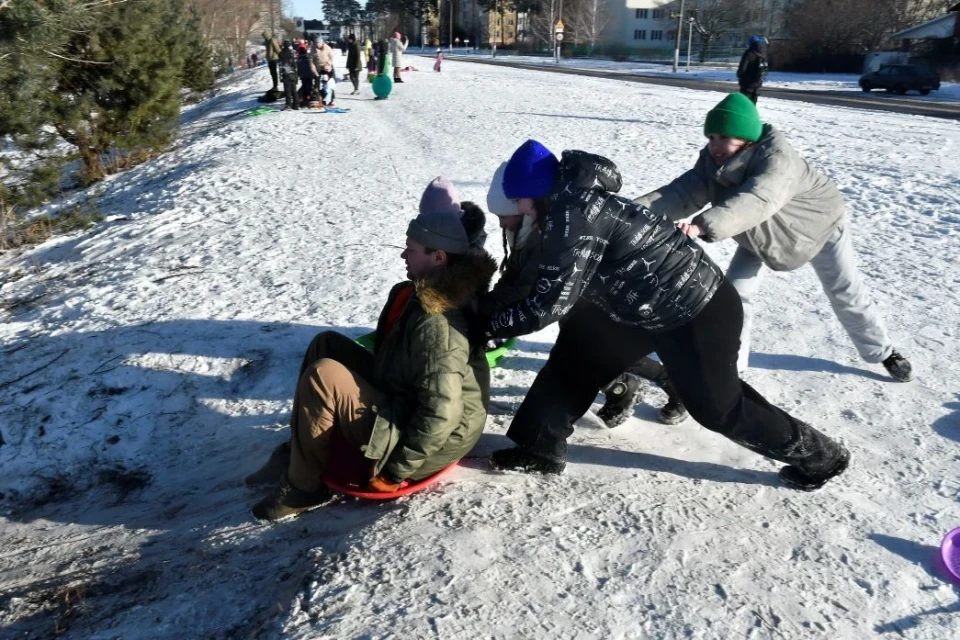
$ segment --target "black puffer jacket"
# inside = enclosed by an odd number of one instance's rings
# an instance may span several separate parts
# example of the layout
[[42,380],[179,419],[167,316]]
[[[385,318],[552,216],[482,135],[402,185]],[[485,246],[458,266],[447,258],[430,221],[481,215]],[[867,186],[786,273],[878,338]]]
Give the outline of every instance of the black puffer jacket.
[[358,71],[362,70],[360,54],[360,43],[355,40],[353,42],[348,44],[348,49],[346,67],[349,71]]
[[539,213],[538,223],[543,233],[539,272],[534,291],[526,299],[494,311],[488,329],[491,336],[502,338],[531,333],[559,319],[571,310],[582,297],[606,310],[613,321],[658,332],[678,327],[690,321],[705,307],[723,279],[721,272],[698,243],[681,233],[669,219],[615,195],[622,185],[619,171],[609,159],[579,151],[563,151],[555,191],[548,197],[549,211]]
[[287,81],[296,81],[297,77],[297,61],[295,52],[291,46],[285,45],[279,56],[279,67],[282,80]]
[[761,42],[756,42],[749,47],[743,54],[738,68],[737,75],[739,84],[742,89],[749,90],[759,89],[762,85],[767,67],[766,56],[766,45]]

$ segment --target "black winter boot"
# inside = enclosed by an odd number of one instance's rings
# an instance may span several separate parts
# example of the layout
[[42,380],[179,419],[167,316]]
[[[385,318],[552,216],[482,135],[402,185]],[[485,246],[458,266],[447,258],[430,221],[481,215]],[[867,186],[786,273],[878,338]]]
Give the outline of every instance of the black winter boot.
[[257,471],[247,476],[244,481],[247,486],[251,486],[276,484],[281,481],[289,465],[291,454],[289,442],[284,442],[273,450],[267,462]]
[[311,492],[302,491],[290,484],[285,477],[282,483],[266,498],[255,505],[252,509],[252,513],[257,519],[271,521],[298,514],[323,505],[331,501],[334,493],[324,484],[317,491]]
[[895,379],[902,382],[908,382],[913,380],[912,367],[911,363],[894,349],[889,356],[882,363],[890,375]]
[[799,467],[791,465],[782,468],[779,473],[780,480],[787,486],[794,489],[806,491],[811,491],[821,488],[828,480],[841,474],[847,469],[850,457],[848,450],[838,443],[839,454],[831,464],[813,473],[804,472]]
[[640,396],[641,382],[639,377],[629,373],[623,373],[601,391],[605,394],[605,404],[596,414],[608,428],[614,428],[622,424],[626,419],[632,415],[634,407],[639,401]]
[[545,474],[560,474],[565,468],[565,461],[557,461],[537,455],[527,449],[518,446],[512,448],[495,451],[491,456],[490,463],[494,469],[505,470],[517,470],[527,472],[533,472]]
[[678,397],[671,396],[668,401],[660,410],[658,416],[661,423],[669,425],[673,425],[678,424],[686,420],[690,416],[682,402]]

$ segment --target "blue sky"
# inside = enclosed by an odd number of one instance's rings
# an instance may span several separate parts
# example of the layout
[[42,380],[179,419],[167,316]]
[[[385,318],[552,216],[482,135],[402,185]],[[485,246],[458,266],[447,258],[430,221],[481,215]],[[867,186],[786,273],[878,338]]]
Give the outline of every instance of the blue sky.
[[302,17],[306,19],[322,19],[323,15],[321,4],[321,0],[292,0],[293,10],[293,17]]

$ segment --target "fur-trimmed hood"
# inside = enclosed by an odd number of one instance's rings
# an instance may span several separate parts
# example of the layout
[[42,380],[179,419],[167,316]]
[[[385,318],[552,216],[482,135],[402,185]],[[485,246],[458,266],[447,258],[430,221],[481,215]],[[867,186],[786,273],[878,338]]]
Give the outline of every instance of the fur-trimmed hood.
[[453,265],[437,276],[419,280],[414,283],[417,296],[424,312],[431,315],[442,314],[449,311],[467,307],[475,296],[486,292],[497,269],[496,260],[483,249],[472,249]]

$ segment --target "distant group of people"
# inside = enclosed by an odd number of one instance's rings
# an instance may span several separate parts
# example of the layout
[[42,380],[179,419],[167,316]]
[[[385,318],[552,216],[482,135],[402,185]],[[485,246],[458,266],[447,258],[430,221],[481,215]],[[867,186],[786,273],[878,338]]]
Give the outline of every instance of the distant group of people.
[[[301,364],[288,441],[276,448],[265,466],[247,478],[247,484],[275,483],[277,489],[253,508],[255,517],[272,521],[325,504],[333,495],[323,481],[338,442],[363,460],[368,492],[393,492],[405,482],[424,479],[467,454],[480,437],[490,402],[490,375],[483,351],[490,342],[531,333],[559,321],[557,340],[506,432],[516,446],[492,453],[493,468],[555,474],[565,469],[569,436],[600,390],[627,371],[657,381],[700,424],[759,454],[784,463],[779,475],[786,487],[814,491],[846,470],[851,455],[844,445],[771,403],[739,376],[748,363],[751,328],[760,275],[766,269],[789,271],[811,264],[837,317],[865,361],[881,363],[895,380],[912,380],[912,364],[897,351],[857,269],[843,198],[835,184],[801,158],[779,130],[763,121],[748,95],[731,93],[706,114],[702,134],[708,139],[693,167],[668,184],[632,200],[619,195],[623,179],[612,160],[581,150],[564,151],[559,158],[540,142],[528,139],[493,174],[486,206],[501,222],[505,255],[498,282],[487,291],[497,265],[484,249],[484,212],[476,204],[460,201],[451,183],[440,177],[429,184],[421,199],[418,214],[409,224],[403,253],[408,279],[392,288],[380,315],[372,354],[334,331],[320,334],[309,347]],[[739,245],[726,273],[708,256],[701,243],[733,238]]]
[[[322,38],[316,37],[311,41],[301,40],[281,40],[263,31],[265,54],[273,85],[271,91],[277,94],[281,81],[284,88],[285,108],[297,109],[312,104],[320,106],[332,106],[335,97],[336,75],[333,65],[333,50]],[[352,33],[341,43],[341,51],[346,57],[346,76],[354,87],[351,96],[360,92],[360,76],[364,69],[364,57],[369,81],[375,76],[385,74],[392,66],[394,83],[402,83],[403,55],[408,45],[408,39],[396,31],[392,37],[373,43],[368,38],[363,45]],[[435,67],[439,70],[440,56]]]
[[282,81],[285,108],[297,109],[313,105],[334,107],[336,83],[332,49],[322,38],[315,38],[312,42],[287,40],[282,42],[264,32],[267,62],[270,70],[274,93],[278,90],[278,84]]

